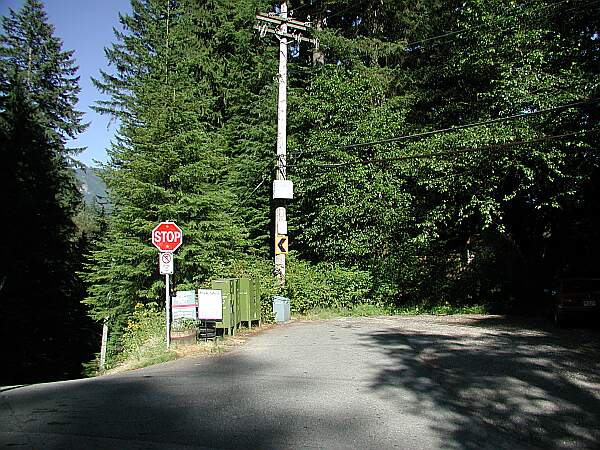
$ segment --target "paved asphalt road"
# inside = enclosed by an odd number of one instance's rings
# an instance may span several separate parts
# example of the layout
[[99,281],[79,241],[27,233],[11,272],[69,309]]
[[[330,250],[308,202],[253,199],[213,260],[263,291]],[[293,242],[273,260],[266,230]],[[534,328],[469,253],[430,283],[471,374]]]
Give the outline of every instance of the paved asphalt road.
[[173,449],[202,448],[281,449],[285,448],[360,449],[596,449],[600,448],[600,372],[598,362],[600,332],[593,330],[558,330],[532,322],[516,323],[497,317],[457,316],[441,317],[421,316],[390,318],[351,318],[319,322],[293,323],[273,328],[251,338],[244,346],[228,354],[201,359],[191,358],[119,375],[1,390],[0,397],[0,445],[7,448],[64,449]]

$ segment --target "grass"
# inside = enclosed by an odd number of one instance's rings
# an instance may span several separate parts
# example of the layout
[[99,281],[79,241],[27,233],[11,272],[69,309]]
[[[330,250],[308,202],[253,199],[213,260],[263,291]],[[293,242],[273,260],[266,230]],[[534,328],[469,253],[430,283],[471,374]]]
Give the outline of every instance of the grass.
[[385,316],[390,315],[390,310],[387,308],[374,305],[363,304],[350,308],[315,308],[303,313],[294,313],[293,317],[300,320],[323,320],[332,319],[340,317],[362,317]]
[[128,357],[118,362],[116,366],[101,373],[96,373],[93,375],[99,375],[119,373],[142,368],[166,362],[185,357],[193,357],[217,355],[228,352],[244,344],[251,335],[255,334],[264,329],[269,327],[269,325],[265,325],[258,328],[249,329],[243,328],[237,331],[236,335],[232,336],[220,336],[214,341],[201,341],[191,344],[182,344],[172,345],[167,351],[163,335],[149,338],[136,352],[130,353]]
[[392,315],[417,315],[421,314],[440,315],[471,314],[488,314],[487,308],[483,305],[456,306],[445,303],[446,304],[432,306],[424,305],[414,305],[397,308],[392,309]]
[[382,316],[415,315],[426,314],[435,315],[472,314],[486,314],[487,310],[485,306],[481,305],[463,306],[454,306],[447,304],[433,306],[421,305],[414,305],[395,308],[366,304],[362,304],[351,308],[315,308],[303,313],[294,313],[293,318],[300,320],[322,320],[333,319],[341,317],[367,317]]
[[172,351],[165,350],[162,351],[155,354],[137,358],[128,358],[115,367],[104,372],[104,374],[118,373],[142,368],[166,362],[177,359],[177,354]]

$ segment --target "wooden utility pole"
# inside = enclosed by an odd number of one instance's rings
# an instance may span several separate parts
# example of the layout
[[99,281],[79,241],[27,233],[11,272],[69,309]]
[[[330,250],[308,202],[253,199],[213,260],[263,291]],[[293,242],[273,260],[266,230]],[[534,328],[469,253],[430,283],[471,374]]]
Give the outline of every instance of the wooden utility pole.
[[[280,0],[280,14],[258,14],[256,18],[258,22],[255,27],[263,37],[268,33],[275,35],[280,42],[279,49],[278,96],[277,148],[277,167],[275,181],[287,181],[286,155],[287,151],[287,71],[288,43],[293,42],[310,42],[318,46],[318,41],[304,37],[301,33],[308,30],[310,24],[288,18],[287,0]],[[287,228],[286,199],[291,198],[291,191],[289,196],[277,194],[274,183],[275,219],[275,249],[274,272],[282,288],[285,284],[285,277],[287,246]]]

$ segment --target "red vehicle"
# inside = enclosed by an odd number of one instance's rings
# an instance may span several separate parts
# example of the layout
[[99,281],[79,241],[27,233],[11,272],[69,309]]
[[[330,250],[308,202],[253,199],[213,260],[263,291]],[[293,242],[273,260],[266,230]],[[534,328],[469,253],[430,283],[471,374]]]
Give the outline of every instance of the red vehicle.
[[566,320],[578,318],[584,319],[593,316],[598,316],[600,312],[600,278],[569,278],[560,280],[558,289],[555,293],[554,314],[554,320],[557,326],[563,325]]

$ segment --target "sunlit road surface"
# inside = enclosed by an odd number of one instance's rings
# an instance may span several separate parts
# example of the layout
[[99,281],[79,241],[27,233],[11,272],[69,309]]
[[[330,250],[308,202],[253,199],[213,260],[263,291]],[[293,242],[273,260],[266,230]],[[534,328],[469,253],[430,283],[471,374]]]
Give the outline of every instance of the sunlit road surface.
[[187,448],[248,449],[501,449],[600,449],[600,372],[598,362],[600,334],[597,330],[557,330],[543,322],[516,322],[490,316],[356,318],[317,322],[292,323],[265,331],[232,353],[202,359],[190,358],[120,375],[7,389],[0,393],[0,444],[5,448],[64,449],[183,449]]

